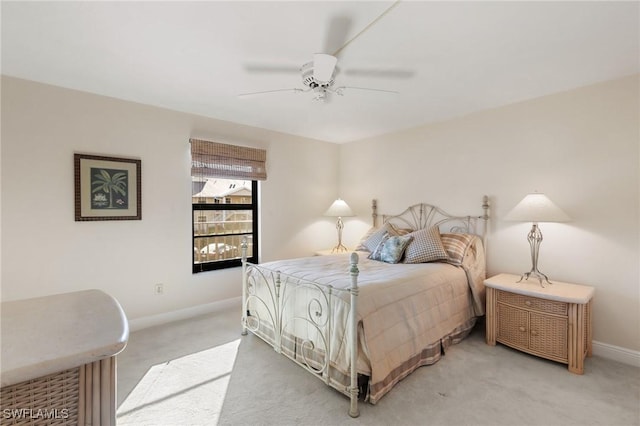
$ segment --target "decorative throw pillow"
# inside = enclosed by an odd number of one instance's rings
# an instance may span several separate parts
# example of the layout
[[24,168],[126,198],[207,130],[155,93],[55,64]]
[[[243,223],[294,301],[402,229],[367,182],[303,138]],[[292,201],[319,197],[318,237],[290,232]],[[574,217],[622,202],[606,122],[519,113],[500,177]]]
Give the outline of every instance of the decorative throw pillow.
[[365,247],[365,242],[377,231],[380,229],[372,226],[361,238],[357,247],[356,248],[357,251],[369,251],[368,247],[366,245]]
[[448,263],[456,265],[461,265],[467,250],[477,236],[472,234],[454,233],[444,233],[440,235],[442,243],[448,255]]
[[389,237],[384,244],[380,256],[381,260],[387,263],[398,263],[402,258],[405,252],[406,248],[410,243],[413,237],[409,235],[403,236],[397,236]]
[[393,227],[393,228],[398,236],[402,236],[410,234],[410,233],[414,231],[412,229],[402,228],[398,228],[392,225]]
[[378,260],[388,263],[397,263],[401,260],[406,248],[411,241],[412,237],[408,235],[406,236],[392,236],[387,233],[374,251],[370,254],[369,259]]
[[366,251],[373,252],[379,244],[387,233],[391,236],[394,236],[398,234],[394,227],[390,223],[386,223],[378,229],[376,229],[368,235],[369,236],[365,235],[365,237],[357,249]]
[[380,258],[381,252],[384,246],[384,244],[390,237],[389,233],[385,232],[382,238],[375,248],[371,251],[368,257],[369,259],[376,260],[380,260]]
[[438,226],[433,227],[416,231],[407,235],[413,238],[411,242],[406,249],[404,263],[423,263],[441,260],[447,260],[449,257],[442,243]]

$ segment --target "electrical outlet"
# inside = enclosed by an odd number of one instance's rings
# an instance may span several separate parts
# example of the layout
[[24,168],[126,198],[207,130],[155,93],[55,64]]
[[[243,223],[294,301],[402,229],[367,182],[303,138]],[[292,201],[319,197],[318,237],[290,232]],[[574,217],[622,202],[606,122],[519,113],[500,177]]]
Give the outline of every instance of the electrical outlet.
[[162,283],[159,283],[155,284],[155,293],[156,295],[160,295],[164,294],[164,284]]

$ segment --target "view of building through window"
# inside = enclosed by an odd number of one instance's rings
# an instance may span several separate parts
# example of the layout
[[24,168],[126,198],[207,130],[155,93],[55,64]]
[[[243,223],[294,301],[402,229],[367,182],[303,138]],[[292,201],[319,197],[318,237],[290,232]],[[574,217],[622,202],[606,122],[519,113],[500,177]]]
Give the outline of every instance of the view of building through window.
[[253,198],[253,193],[257,183],[252,181],[212,178],[192,177],[193,227],[193,241],[194,251],[193,256],[194,272],[236,265],[241,257],[241,245],[243,238],[247,238],[248,246],[247,258],[251,258],[253,254],[254,232],[254,214],[257,210],[257,204]]

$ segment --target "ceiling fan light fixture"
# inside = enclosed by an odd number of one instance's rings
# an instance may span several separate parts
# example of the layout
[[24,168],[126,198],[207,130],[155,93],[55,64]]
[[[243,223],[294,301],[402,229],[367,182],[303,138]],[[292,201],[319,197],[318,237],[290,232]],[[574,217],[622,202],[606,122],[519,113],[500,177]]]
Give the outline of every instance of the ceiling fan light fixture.
[[317,87],[313,89],[314,94],[313,99],[316,101],[321,102],[325,102],[326,100],[326,94],[327,92],[325,88],[319,87]]

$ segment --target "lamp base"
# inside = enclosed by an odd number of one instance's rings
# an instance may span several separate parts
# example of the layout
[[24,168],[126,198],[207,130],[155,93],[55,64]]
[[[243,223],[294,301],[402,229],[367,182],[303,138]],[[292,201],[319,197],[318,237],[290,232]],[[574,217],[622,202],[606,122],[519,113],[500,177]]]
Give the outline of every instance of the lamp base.
[[335,253],[347,252],[349,250],[343,244],[339,243],[338,245],[334,247],[331,251],[332,254]]
[[540,284],[544,289],[543,278],[545,282],[551,285],[553,283],[549,281],[548,277],[544,274],[537,270],[537,268],[532,268],[532,270],[528,272],[522,274],[521,278],[516,282],[518,283],[522,282],[524,278],[524,280],[528,280],[530,276],[534,276],[538,278]]
[[338,244],[333,248],[331,252],[332,254],[338,252],[336,253],[345,252],[349,250],[342,244],[342,231],[344,227],[344,225],[341,217],[338,217],[336,224],[336,226],[338,237]]
[[533,222],[532,228],[527,237],[531,249],[531,253],[532,267],[530,271],[523,274],[518,282],[519,284],[523,279],[528,280],[531,275],[533,275],[538,278],[540,285],[544,288],[543,282],[543,278],[549,284],[553,284],[549,281],[547,276],[539,271],[537,266],[538,262],[539,252],[539,247],[543,239],[542,234],[537,224],[538,223]]

